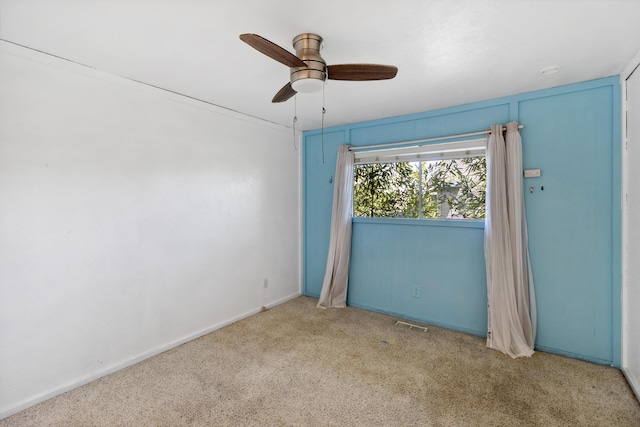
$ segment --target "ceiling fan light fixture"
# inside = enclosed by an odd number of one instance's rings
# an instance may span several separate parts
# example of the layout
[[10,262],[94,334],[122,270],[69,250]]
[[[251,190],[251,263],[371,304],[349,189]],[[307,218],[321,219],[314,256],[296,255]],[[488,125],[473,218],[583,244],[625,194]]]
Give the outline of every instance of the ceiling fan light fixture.
[[395,66],[376,64],[340,64],[328,66],[320,54],[323,40],[319,35],[311,33],[304,33],[297,36],[293,39],[293,44],[296,54],[294,55],[285,49],[256,34],[247,33],[239,35],[241,40],[260,52],[290,68],[290,81],[278,91],[272,100],[273,104],[286,101],[298,93],[310,93],[317,92],[323,89],[326,80],[365,81],[393,79],[396,75],[398,70]]
[[313,78],[305,78],[294,81],[291,85],[294,90],[299,93],[313,93],[321,91],[324,85],[324,81],[319,79]]

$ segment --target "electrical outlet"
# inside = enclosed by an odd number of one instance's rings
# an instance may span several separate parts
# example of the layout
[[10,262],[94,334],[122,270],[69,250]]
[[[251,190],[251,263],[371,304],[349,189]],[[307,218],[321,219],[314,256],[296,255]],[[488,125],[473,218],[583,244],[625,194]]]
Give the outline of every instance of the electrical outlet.
[[412,296],[415,298],[420,298],[420,287],[418,286],[414,286]]
[[526,169],[528,170],[524,170],[524,177],[527,178],[541,177],[541,173],[540,169]]

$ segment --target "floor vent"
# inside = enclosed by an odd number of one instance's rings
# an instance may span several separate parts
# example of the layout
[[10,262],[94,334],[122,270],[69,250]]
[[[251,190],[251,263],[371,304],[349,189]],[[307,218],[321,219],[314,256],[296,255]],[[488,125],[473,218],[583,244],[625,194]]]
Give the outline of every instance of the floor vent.
[[424,333],[425,332],[427,331],[427,327],[425,327],[409,323],[401,321],[397,321],[395,324],[395,326],[401,325],[406,326],[408,326],[409,329],[417,328],[418,329],[422,329]]

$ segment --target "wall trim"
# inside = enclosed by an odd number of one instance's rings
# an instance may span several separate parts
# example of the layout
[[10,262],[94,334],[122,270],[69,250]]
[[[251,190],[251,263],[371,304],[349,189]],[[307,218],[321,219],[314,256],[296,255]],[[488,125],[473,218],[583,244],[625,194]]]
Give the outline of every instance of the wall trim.
[[639,50],[630,61],[626,67],[623,70],[620,75],[620,83],[625,82],[628,78],[633,72],[635,70],[639,67],[640,67],[640,50]]
[[201,108],[232,118],[275,129],[292,131],[291,127],[285,126],[253,116],[219,105],[166,89],[103,71],[80,63],[8,41],[0,38],[0,51],[10,55],[74,73],[138,90],[173,101]]
[[631,226],[628,216],[628,208],[625,202],[630,185],[627,172],[630,166],[630,163],[627,152],[627,101],[626,97],[627,83],[627,79],[635,72],[640,72],[640,52],[639,50],[620,75],[620,100],[619,107],[621,111],[621,124],[620,128],[621,144],[621,153],[620,157],[621,165],[621,194],[620,198],[621,204],[621,240],[620,244],[621,258],[621,276],[620,285],[621,291],[620,295],[621,313],[620,351],[621,355],[620,365],[626,379],[639,401],[640,401],[640,381],[628,368],[628,346],[627,342],[628,330],[626,326],[627,322],[629,307],[627,300],[627,292],[628,276],[626,272],[630,262],[627,249],[628,239],[628,231]]
[[637,399],[640,403],[640,381],[630,373],[627,369],[623,367],[622,370],[623,373],[625,378],[629,384]]
[[535,345],[534,350],[546,353],[553,354],[573,359],[580,360],[602,365],[610,366],[614,368],[619,368],[614,366],[612,360],[602,359],[576,353],[559,350],[553,347],[543,346],[539,346]]
[[390,311],[383,310],[364,304],[356,304],[348,302],[348,306],[364,310],[383,314],[405,320],[408,320],[416,322],[429,326],[429,325],[440,328],[483,338],[486,338],[486,331],[482,331],[461,327],[450,323],[434,321],[429,319],[408,316]]
[[[41,393],[35,397],[27,399],[13,406],[0,409],[0,420],[20,412],[30,407],[87,384],[115,372],[133,365],[203,336],[241,320],[261,312],[261,307],[247,311],[226,321],[220,322],[201,330],[134,356],[100,370],[73,380],[62,385]],[[277,300],[265,306],[268,309],[279,305],[302,295],[300,291]]]
[[477,110],[504,105],[511,107],[516,103],[532,99],[536,99],[568,93],[597,88],[611,86],[614,82],[618,82],[619,75],[597,78],[597,79],[527,92],[496,98],[448,107],[393,117],[378,119],[342,125],[321,129],[317,129],[304,131],[305,141],[307,136],[314,136],[324,132],[325,136],[328,132],[346,131],[380,125],[395,124],[452,114]]

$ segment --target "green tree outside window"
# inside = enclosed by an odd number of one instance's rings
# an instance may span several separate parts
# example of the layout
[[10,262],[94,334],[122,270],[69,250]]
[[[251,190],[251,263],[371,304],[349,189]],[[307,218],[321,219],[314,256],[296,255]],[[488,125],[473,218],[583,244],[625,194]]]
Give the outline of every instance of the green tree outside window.
[[356,165],[354,173],[354,216],[362,217],[442,218],[461,219],[485,219],[486,169],[486,160],[483,156],[459,159],[423,162],[406,162]]

